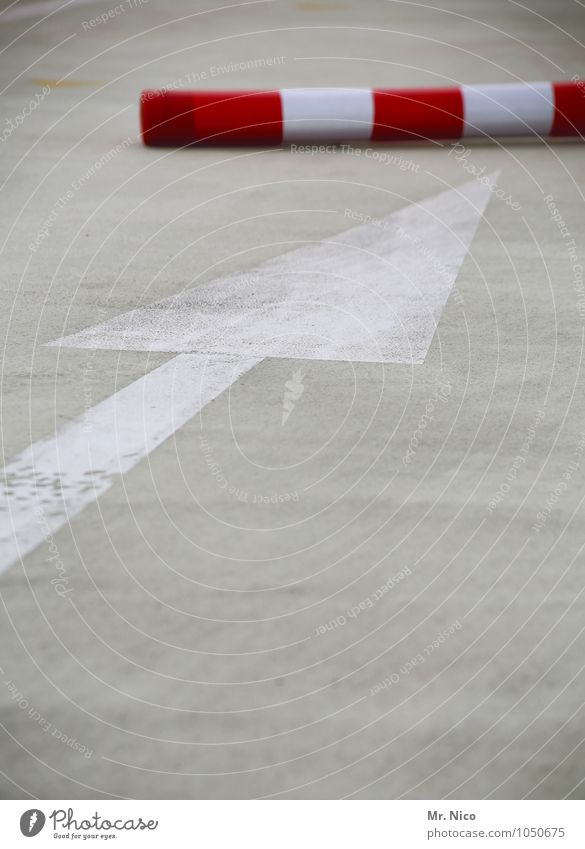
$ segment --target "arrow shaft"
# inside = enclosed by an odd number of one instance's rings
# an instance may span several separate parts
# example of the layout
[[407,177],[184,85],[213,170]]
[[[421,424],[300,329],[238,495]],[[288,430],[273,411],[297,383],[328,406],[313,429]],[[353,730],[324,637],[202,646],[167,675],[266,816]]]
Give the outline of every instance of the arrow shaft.
[[4,571],[55,533],[111,487],[116,477],[129,471],[204,407],[260,361],[260,359],[214,358],[193,354],[181,354],[94,406],[58,430],[54,436],[34,443],[14,458],[3,470],[0,510],[3,519],[0,534],[0,572]]

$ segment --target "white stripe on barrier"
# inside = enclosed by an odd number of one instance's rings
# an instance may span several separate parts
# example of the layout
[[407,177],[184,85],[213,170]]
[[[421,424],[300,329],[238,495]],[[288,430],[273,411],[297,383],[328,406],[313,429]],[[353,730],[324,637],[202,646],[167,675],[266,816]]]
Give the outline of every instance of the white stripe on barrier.
[[361,89],[317,88],[315,89],[285,89],[281,91],[281,97],[283,117],[283,141],[287,142],[305,139],[320,139],[334,141],[342,141],[346,139],[371,139],[374,112],[373,93],[371,89]]
[[551,83],[543,82],[530,84],[503,84],[472,86],[462,86],[464,106],[464,137],[480,136],[486,134],[493,137],[512,135],[528,135],[534,133],[546,135],[550,132],[554,117],[554,97]]

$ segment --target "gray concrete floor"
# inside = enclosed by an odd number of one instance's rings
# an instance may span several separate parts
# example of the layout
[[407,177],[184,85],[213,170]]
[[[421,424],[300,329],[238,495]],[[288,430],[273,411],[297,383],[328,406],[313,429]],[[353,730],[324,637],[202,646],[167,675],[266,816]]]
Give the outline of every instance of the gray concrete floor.
[[[339,152],[309,157],[281,149],[160,151],[143,148],[137,134],[138,91],[241,62],[246,68],[215,73],[209,86],[410,85],[562,79],[585,73],[584,12],[579,2],[448,0],[437,7],[395,2],[200,2],[149,0],[92,27],[87,22],[116,5],[96,0],[51,15],[2,22],[4,115],[13,118],[46,86],[37,108],[1,145],[3,183],[1,318],[4,338],[1,435],[4,462],[83,411],[88,395],[95,404],[167,359],[167,355],[48,348],[43,343],[283,251],[281,242],[319,239],[347,228],[346,207],[378,217],[470,179],[469,167],[500,172],[498,183],[520,208],[492,198],[423,366],[266,360],[204,410],[65,528],[0,578],[0,793],[1,797],[292,798],[584,797],[584,457],[583,305],[575,285],[575,266],[584,262],[583,146],[575,142],[478,144],[459,162],[448,144],[398,146],[392,150],[414,164],[410,170]],[[401,462],[427,403],[443,379],[453,388],[407,467]],[[301,364],[305,390],[285,426],[280,425],[285,384]],[[402,580],[347,624],[318,633],[401,572]],[[203,434],[229,481],[246,495],[238,498],[217,487],[200,446]],[[63,204],[58,200],[118,144],[121,148]],[[543,198],[552,193],[571,237],[562,234]],[[262,503],[274,493],[295,493],[296,501]],[[48,233],[34,253],[27,247],[49,220]],[[58,568],[70,591],[64,598],[54,591]],[[566,486],[549,511],[546,502],[564,479]],[[508,481],[509,489],[494,510],[488,504]],[[393,685],[373,694],[376,684],[392,676]],[[542,510],[548,514],[539,532],[532,528]],[[450,636],[425,653],[444,629]],[[259,60],[285,57],[270,69]]]

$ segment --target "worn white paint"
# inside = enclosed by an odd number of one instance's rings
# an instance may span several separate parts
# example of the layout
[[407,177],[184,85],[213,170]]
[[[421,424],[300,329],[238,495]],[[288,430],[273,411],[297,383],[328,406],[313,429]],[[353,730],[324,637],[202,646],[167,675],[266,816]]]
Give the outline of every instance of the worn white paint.
[[[407,363],[423,363],[441,314],[490,195],[490,186],[474,181],[317,243],[305,246],[271,260],[246,273],[231,275],[131,312],[51,343],[65,347],[180,352],[200,352],[212,355],[247,355],[260,358],[267,357]],[[366,217],[357,210],[346,211],[348,221]]]
[[90,409],[58,430],[54,436],[38,441],[15,457],[3,470],[0,488],[0,573],[59,530],[108,489],[118,476],[127,472],[170,436],[201,409],[258,362],[253,359],[215,359],[193,354],[185,354],[174,358]]

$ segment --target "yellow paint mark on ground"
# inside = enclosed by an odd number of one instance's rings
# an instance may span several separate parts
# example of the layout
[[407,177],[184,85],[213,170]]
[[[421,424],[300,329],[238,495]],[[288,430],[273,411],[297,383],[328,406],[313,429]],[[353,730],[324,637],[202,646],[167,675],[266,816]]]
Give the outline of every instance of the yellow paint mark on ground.
[[86,81],[66,79],[34,78],[31,80],[35,85],[46,86],[52,88],[65,88],[88,87],[92,87],[103,84],[103,81]]

